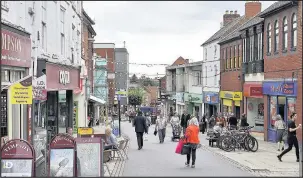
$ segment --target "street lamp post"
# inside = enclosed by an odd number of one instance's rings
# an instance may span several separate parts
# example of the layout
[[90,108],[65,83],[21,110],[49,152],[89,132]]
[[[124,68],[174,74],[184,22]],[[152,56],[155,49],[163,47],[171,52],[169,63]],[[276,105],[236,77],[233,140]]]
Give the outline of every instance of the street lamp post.
[[121,117],[120,104],[120,95],[118,95],[118,112],[119,126],[119,136],[121,136]]

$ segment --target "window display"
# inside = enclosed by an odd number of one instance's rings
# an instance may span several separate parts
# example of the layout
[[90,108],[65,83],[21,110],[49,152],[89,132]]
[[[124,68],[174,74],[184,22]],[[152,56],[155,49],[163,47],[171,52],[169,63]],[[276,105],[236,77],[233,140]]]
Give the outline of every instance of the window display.
[[277,116],[277,96],[271,96],[270,99],[270,118],[269,116],[270,120],[270,128],[274,129],[275,119],[276,114]]
[[287,119],[290,119],[290,115],[294,112],[296,112],[296,98],[287,98],[287,102],[288,104],[287,108],[288,112],[287,115],[288,113],[287,117],[288,115]]

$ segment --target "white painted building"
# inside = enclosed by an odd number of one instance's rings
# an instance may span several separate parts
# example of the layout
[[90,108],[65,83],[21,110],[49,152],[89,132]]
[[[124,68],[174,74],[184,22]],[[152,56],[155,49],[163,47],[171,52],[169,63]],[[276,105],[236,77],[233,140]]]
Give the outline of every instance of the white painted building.
[[[18,77],[20,79],[28,75],[33,75],[35,79],[37,75],[38,64],[37,59],[42,59],[53,65],[48,68],[48,64],[43,68],[48,69],[58,69],[56,70],[47,70],[46,72],[53,75],[53,81],[48,82],[48,78],[46,83],[56,83],[57,86],[63,84],[59,82],[60,75],[59,71],[63,70],[68,73],[68,83],[70,88],[66,86],[66,90],[73,91],[75,95],[76,88],[80,88],[79,76],[83,74],[82,70],[80,75],[72,76],[75,74],[79,74],[79,67],[84,65],[81,56],[81,21],[82,1],[1,1],[1,23],[2,37],[3,35],[3,29],[11,29],[9,33],[15,33],[17,32],[29,34],[30,41],[28,46],[21,46],[24,48],[29,47],[31,66],[24,70],[22,74]],[[8,134],[9,138],[20,138],[27,139],[27,134],[30,135],[31,133],[30,127],[27,123],[28,108],[24,105],[11,105],[10,101],[8,101]],[[78,106],[79,108],[83,108],[83,101],[85,98],[82,91],[82,95],[75,96],[74,97],[74,101],[79,101]],[[15,67],[5,66],[10,74],[12,71],[18,69]],[[17,115],[13,113],[18,110],[17,107],[21,107],[23,112]],[[83,118],[84,115],[80,109],[78,113],[79,118]],[[20,124],[24,126],[21,134],[19,132]],[[59,86],[57,89],[53,87],[53,91],[63,90]],[[21,124],[15,122],[21,120]],[[12,123],[12,118],[14,118],[14,123]],[[11,85],[7,82],[6,86]],[[16,81],[9,81],[12,83]],[[4,25],[9,27],[3,27]]]

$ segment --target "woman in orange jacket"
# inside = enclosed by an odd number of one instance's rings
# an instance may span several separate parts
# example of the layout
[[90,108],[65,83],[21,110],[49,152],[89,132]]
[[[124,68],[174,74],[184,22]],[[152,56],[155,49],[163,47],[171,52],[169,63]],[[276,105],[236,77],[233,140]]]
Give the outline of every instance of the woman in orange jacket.
[[196,150],[200,142],[199,139],[199,123],[197,118],[193,116],[192,117],[189,121],[189,124],[187,128],[186,127],[185,139],[186,143],[190,144],[191,150],[189,154],[187,154],[187,162],[184,164],[187,166],[189,166],[190,162],[190,158],[192,155],[192,163],[191,167],[193,168],[195,167],[196,155]]

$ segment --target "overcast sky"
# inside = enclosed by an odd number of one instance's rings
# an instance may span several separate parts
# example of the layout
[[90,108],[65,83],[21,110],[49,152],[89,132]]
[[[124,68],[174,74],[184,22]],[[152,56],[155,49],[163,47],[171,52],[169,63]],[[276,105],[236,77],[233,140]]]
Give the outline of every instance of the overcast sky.
[[[95,20],[94,28],[97,34],[95,42],[112,42],[116,44],[116,47],[123,47],[123,41],[126,41],[126,47],[129,53],[130,63],[138,63],[171,64],[180,56],[196,61],[202,60],[202,49],[200,45],[216,32],[220,27],[220,23],[223,19],[223,15],[226,10],[237,10],[240,15],[244,14],[245,1],[174,1],[143,1],[139,2],[129,1],[83,1],[84,9],[91,18]],[[137,73],[150,75],[165,74],[165,66],[149,67],[134,65],[130,65],[130,73]],[[270,5],[275,1],[262,1],[262,11]]]

